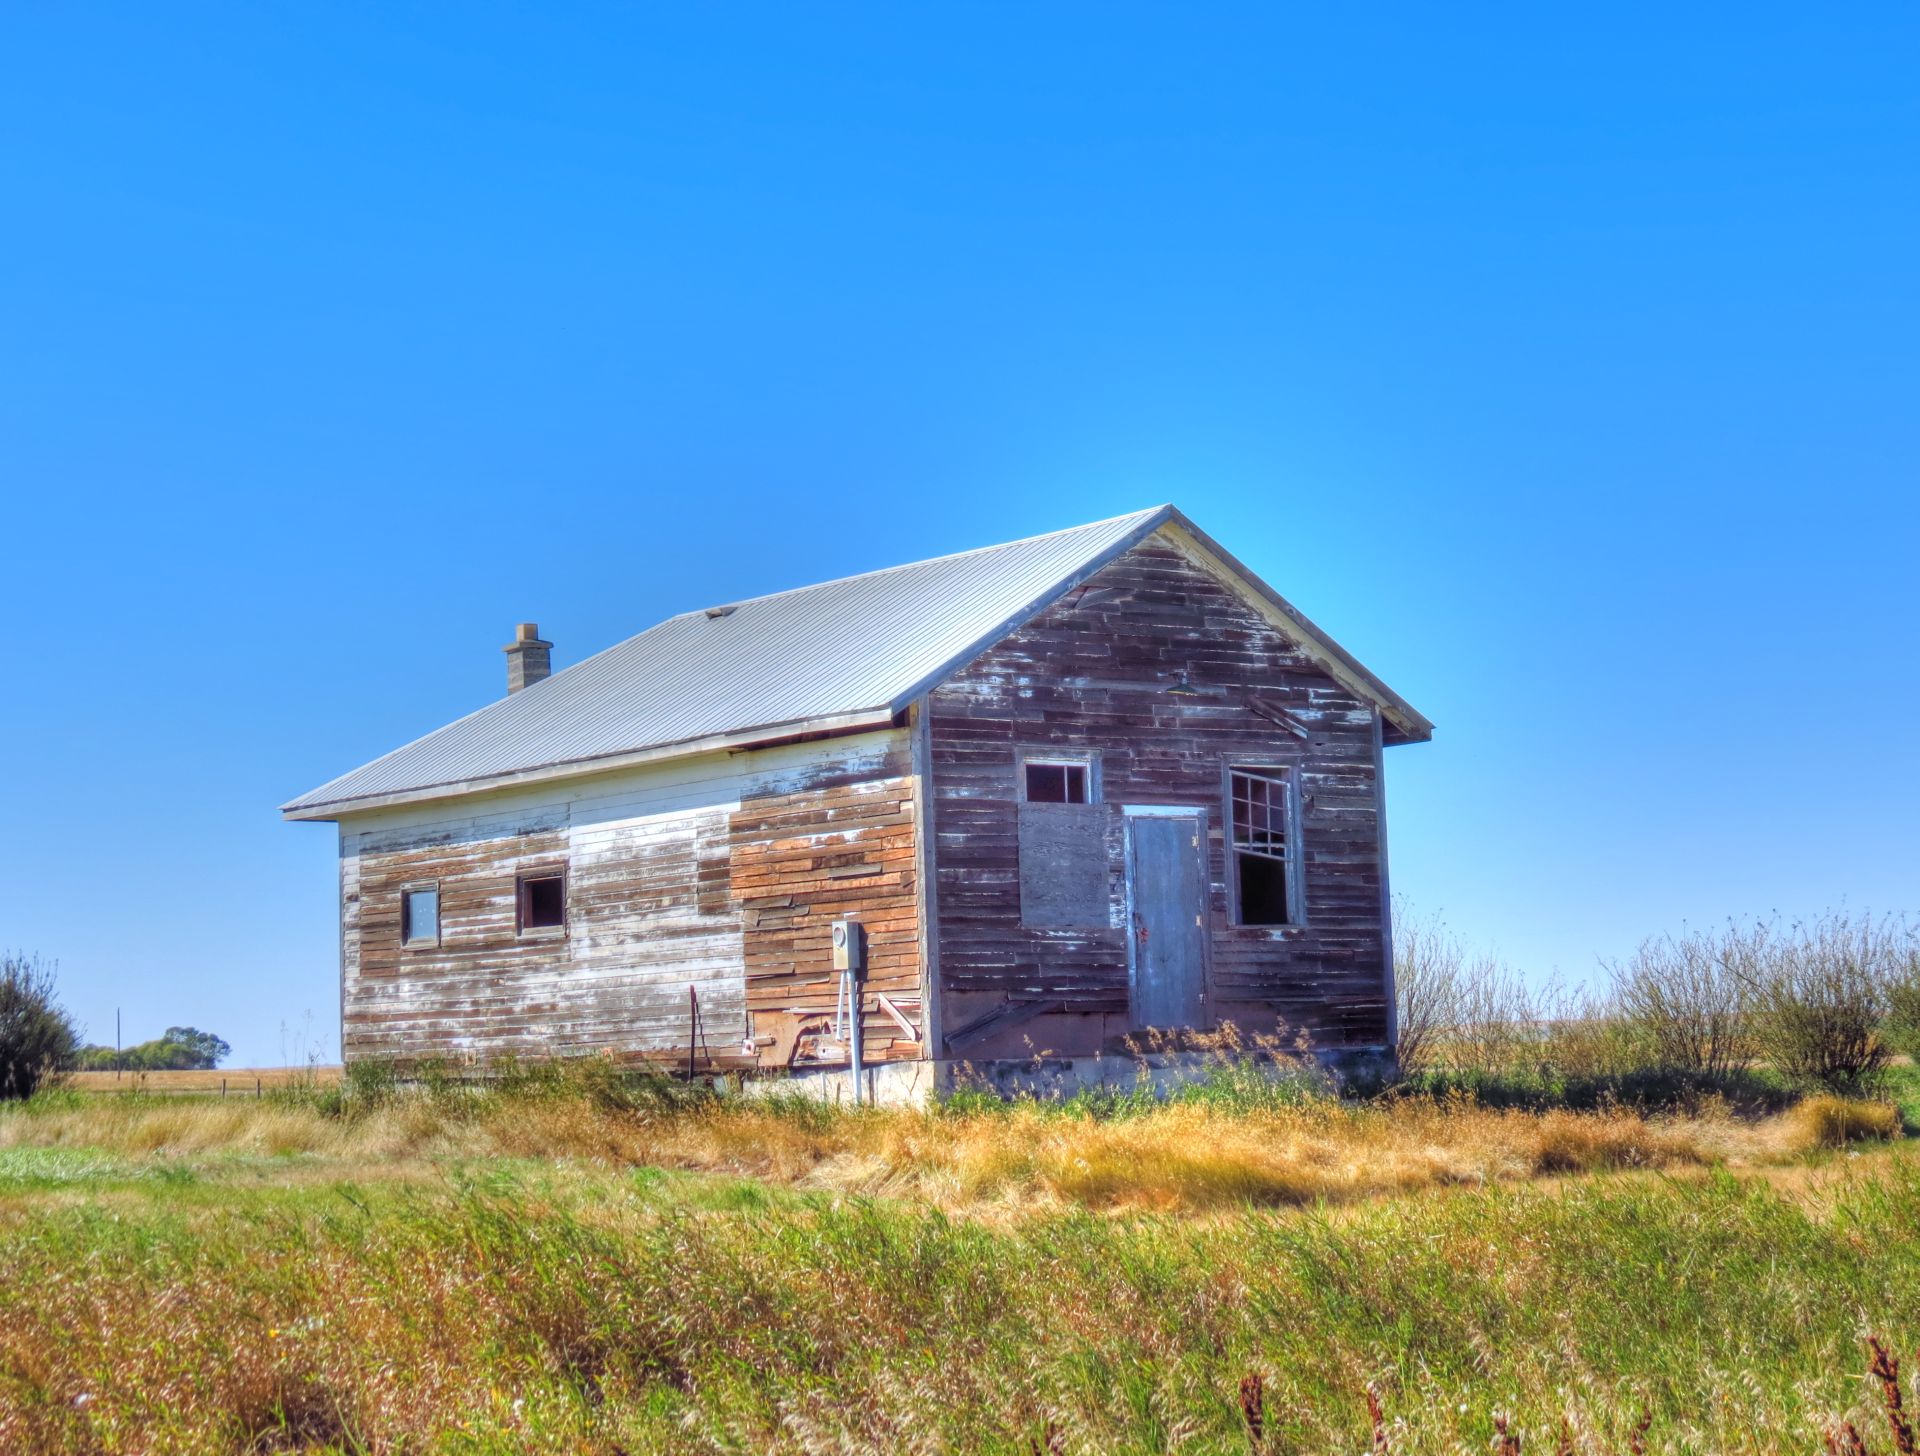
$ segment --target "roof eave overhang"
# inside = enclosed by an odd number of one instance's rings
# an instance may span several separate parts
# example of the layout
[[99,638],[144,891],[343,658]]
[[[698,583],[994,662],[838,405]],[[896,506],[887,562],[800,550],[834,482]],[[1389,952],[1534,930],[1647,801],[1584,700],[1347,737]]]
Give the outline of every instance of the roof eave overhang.
[[891,705],[760,726],[744,730],[505,773],[434,784],[383,793],[312,802],[295,801],[280,808],[284,821],[335,822],[351,815],[474,794],[585,777],[705,754],[768,746],[779,743],[875,730],[892,726],[898,713]]

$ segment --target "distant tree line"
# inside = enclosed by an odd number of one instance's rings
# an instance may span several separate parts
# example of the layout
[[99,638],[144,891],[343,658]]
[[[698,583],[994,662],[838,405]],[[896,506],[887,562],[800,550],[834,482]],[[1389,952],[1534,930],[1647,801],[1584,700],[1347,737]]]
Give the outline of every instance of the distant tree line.
[[215,1034],[190,1027],[168,1027],[161,1037],[118,1050],[105,1045],[89,1045],[79,1049],[74,1064],[80,1071],[99,1071],[212,1070],[231,1053],[229,1044]]

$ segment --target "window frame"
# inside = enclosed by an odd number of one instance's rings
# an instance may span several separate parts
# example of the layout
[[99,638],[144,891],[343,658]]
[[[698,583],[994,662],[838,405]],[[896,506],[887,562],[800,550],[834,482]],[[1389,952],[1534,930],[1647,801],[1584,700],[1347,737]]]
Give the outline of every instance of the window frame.
[[[433,880],[404,883],[399,889],[400,902],[399,917],[399,940],[402,950],[436,949],[440,945],[442,932],[442,903],[440,881]],[[410,898],[413,894],[431,891],[434,896],[434,919],[433,932],[430,937],[413,937],[409,935],[411,915]]]
[[[1302,837],[1302,807],[1298,768],[1292,766],[1229,761],[1224,764],[1221,779],[1223,814],[1222,830],[1229,925],[1233,927],[1265,932],[1282,932],[1304,928],[1307,922]],[[1234,785],[1236,776],[1257,779],[1283,787],[1282,853],[1278,854],[1238,843]],[[1239,856],[1245,854],[1278,862],[1284,866],[1287,919],[1282,923],[1250,923],[1244,919],[1241,901]]]
[[[1020,748],[1016,754],[1016,802],[1022,805],[1038,804],[1050,807],[1086,808],[1096,806],[1103,802],[1099,751],[1054,748]],[[1059,801],[1035,800],[1028,797],[1027,769],[1030,765],[1076,767],[1085,769],[1086,797],[1083,801]]]
[[[563,938],[569,931],[570,905],[567,868],[564,864],[522,871],[516,875],[515,904],[515,920],[516,936],[524,938]],[[554,925],[528,925],[529,885],[553,879],[560,880],[560,920]]]

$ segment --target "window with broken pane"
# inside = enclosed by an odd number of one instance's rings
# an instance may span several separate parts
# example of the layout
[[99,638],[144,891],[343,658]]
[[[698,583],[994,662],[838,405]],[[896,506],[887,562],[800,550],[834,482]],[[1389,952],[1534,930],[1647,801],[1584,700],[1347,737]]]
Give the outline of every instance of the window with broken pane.
[[1299,923],[1298,838],[1291,771],[1271,769],[1256,770],[1236,768],[1229,771],[1229,816],[1235,917],[1238,924],[1250,926],[1281,926]]

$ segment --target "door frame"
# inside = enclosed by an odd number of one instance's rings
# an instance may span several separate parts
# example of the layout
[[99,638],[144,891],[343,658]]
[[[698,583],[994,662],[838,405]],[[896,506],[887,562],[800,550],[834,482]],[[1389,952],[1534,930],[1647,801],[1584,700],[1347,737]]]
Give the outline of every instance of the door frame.
[[1198,842],[1200,891],[1199,960],[1202,1019],[1196,1030],[1212,1030],[1215,1024],[1211,921],[1212,911],[1209,812],[1203,805],[1121,804],[1124,829],[1123,844],[1124,932],[1127,948],[1129,1024],[1134,1030],[1135,996],[1138,939],[1135,932],[1133,822],[1137,818],[1182,818],[1194,820]]

